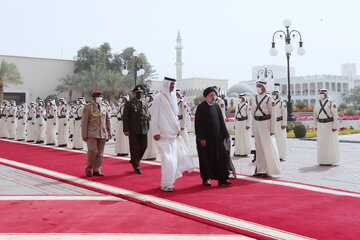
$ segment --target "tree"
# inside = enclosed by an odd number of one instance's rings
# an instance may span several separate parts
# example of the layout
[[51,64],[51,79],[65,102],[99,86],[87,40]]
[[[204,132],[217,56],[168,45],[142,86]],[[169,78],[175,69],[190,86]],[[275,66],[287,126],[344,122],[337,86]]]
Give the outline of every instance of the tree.
[[360,109],[360,86],[358,86],[350,90],[350,93],[346,94],[343,95],[343,98],[347,104],[348,103],[351,106],[358,110]]
[[295,106],[296,107],[300,109],[303,109],[308,106],[308,103],[305,101],[300,101],[296,103]]
[[9,63],[3,60],[2,59],[0,66],[0,103],[4,102],[3,101],[4,93],[3,95],[4,87],[7,86],[9,84],[22,84],[21,76],[17,67],[14,63]]
[[59,94],[64,92],[68,92],[68,101],[71,102],[72,100],[72,96],[74,91],[78,89],[77,86],[78,83],[77,80],[76,76],[72,75],[74,76],[67,75],[67,76],[60,79],[60,83],[55,89],[58,93]]
[[204,101],[205,99],[202,95],[197,97],[196,97],[193,102],[194,102],[195,105],[197,105]]

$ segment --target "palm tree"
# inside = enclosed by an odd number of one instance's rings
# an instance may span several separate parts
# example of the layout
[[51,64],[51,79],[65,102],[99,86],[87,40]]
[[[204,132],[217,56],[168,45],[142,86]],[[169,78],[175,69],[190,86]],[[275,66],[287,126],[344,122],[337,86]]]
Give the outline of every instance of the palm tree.
[[98,64],[99,65],[91,65],[91,70],[89,71],[85,71],[81,72],[82,77],[85,91],[90,95],[92,91],[101,89],[104,85],[104,81],[106,77],[107,73],[107,70],[102,65]]
[[122,81],[123,77],[121,73],[116,71],[108,71],[104,80],[104,86],[103,88],[105,92],[109,97],[110,102],[114,102],[116,94],[120,92],[123,93],[124,91],[124,87],[122,83]]
[[3,101],[3,94],[4,86],[7,86],[7,84],[22,84],[21,76],[17,67],[14,63],[9,63],[3,60],[2,61],[0,65],[0,103],[4,102]]
[[60,79],[59,81],[61,82],[55,89],[58,93],[59,94],[64,92],[68,92],[68,99],[70,103],[72,100],[72,96],[74,91],[77,90],[77,79],[73,74],[72,76],[68,75],[67,76]]

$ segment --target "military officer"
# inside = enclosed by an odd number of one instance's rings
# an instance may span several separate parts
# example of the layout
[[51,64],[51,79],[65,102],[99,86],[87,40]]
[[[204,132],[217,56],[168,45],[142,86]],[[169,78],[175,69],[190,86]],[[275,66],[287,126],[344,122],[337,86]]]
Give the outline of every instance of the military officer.
[[27,142],[34,142],[36,137],[35,138],[36,134],[36,104],[35,102],[31,102],[29,107],[28,114],[27,134],[27,139],[26,137]]
[[38,105],[36,109],[36,143],[44,143],[45,139],[46,131],[45,125],[46,119],[46,111],[44,107],[45,105],[43,100],[39,100],[38,103]]
[[55,145],[56,135],[56,130],[57,114],[57,110],[55,100],[51,99],[50,100],[48,103],[48,107],[46,109],[46,120],[47,118],[46,125],[46,144],[49,145]]
[[0,105],[0,137],[3,138],[7,138],[8,135],[7,131],[6,120],[6,112],[7,102],[6,100],[1,104]]
[[68,133],[67,133],[70,139],[71,138],[73,140],[74,129],[75,123],[75,112],[78,106],[79,105],[75,104],[71,103],[68,110]]
[[66,102],[64,98],[60,98],[59,100],[58,113],[58,146],[61,147],[67,147],[68,129],[68,108]]
[[144,89],[141,85],[137,85],[132,91],[133,96],[132,100],[128,101],[124,107],[123,124],[123,130],[125,135],[129,137],[130,150],[131,158],[130,162],[132,165],[136,174],[142,174],[139,163],[147,147],[147,135],[149,128],[149,114],[147,102],[143,96]]
[[117,119],[115,127],[115,154],[118,156],[127,156],[129,153],[129,140],[128,136],[125,136],[123,130],[123,117],[124,107],[126,102],[130,100],[128,95],[122,95],[119,100],[119,106],[117,107],[116,114]]
[[27,121],[26,105],[24,103],[18,106],[17,117],[17,124],[16,139],[19,141],[24,141],[25,139],[25,133]]
[[189,145],[188,134],[188,130],[187,128],[189,116],[186,104],[182,95],[180,89],[176,89],[176,94],[178,102],[178,119],[180,123],[181,130],[180,134],[184,140],[184,141],[187,147]]
[[224,120],[226,120],[226,113],[225,102],[220,96],[220,88],[216,86],[213,87],[216,89],[216,93],[217,99],[216,97],[215,104],[216,102],[219,106],[223,116]]
[[240,94],[239,96],[240,102],[237,107],[235,113],[235,147],[234,156],[247,157],[251,152],[251,131],[250,129],[252,117],[251,116],[251,107],[249,106],[246,94]]
[[274,98],[275,102],[275,107],[277,116],[276,117],[275,132],[275,136],[278,148],[279,153],[280,161],[285,161],[287,153],[287,135],[286,131],[287,123],[287,106],[285,102],[283,100],[279,91],[275,89],[272,93],[272,97]]
[[16,103],[13,99],[12,101],[11,99],[9,107],[7,109],[7,120],[8,138],[11,139],[15,139],[16,137],[16,132],[17,124],[16,120],[17,108]]
[[77,102],[77,106],[75,111],[74,114],[74,118],[75,122],[73,134],[73,149],[79,149],[77,150],[83,149],[83,140],[81,134],[81,121],[84,109],[85,103],[86,105],[85,98],[81,97],[79,97]]
[[94,91],[92,94],[92,102],[88,104],[84,107],[83,114],[81,122],[81,127],[83,140],[87,143],[88,152],[87,153],[87,161],[85,169],[85,173],[87,177],[96,176],[105,176],[101,171],[103,155],[105,144],[107,139],[111,139],[110,115],[108,115],[107,108],[102,102],[102,91]]
[[[143,156],[143,159],[148,160],[156,160],[157,155],[158,153],[156,144],[154,139],[152,135],[150,134],[148,134],[147,142],[148,144],[147,148]],[[149,115],[151,112],[152,106],[154,98],[154,94],[151,92],[149,92],[148,95],[147,102],[148,100]],[[149,122],[151,120],[151,114],[150,116],[149,118]],[[149,131],[151,131],[150,126],[149,127]]]
[[317,161],[319,165],[324,166],[334,165],[338,165],[340,160],[339,142],[338,133],[338,114],[336,105],[334,101],[330,99],[327,89],[320,89],[320,99],[315,103],[313,115],[314,116],[315,126],[317,130]]

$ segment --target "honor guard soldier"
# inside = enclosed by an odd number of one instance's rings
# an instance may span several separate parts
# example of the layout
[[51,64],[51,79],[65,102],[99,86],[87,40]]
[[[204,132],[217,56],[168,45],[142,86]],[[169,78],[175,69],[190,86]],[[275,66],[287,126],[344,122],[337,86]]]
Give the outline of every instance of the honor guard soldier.
[[119,105],[116,110],[116,115],[115,136],[115,154],[118,156],[128,156],[129,154],[129,137],[124,135],[123,128],[123,117],[124,107],[126,102],[130,100],[128,95],[122,95],[119,100]]
[[6,117],[6,109],[7,101],[5,100],[4,102],[0,104],[0,137],[3,138],[7,138],[8,135],[7,134]]
[[123,122],[123,130],[125,135],[129,137],[130,152],[131,158],[130,162],[132,165],[136,174],[142,174],[139,163],[144,154],[147,147],[147,135],[149,128],[149,115],[148,106],[146,101],[144,97],[142,97],[144,90],[141,85],[137,85],[132,91],[133,97],[130,101],[126,102],[124,107]]
[[67,147],[68,133],[68,108],[66,102],[64,98],[60,98],[59,100],[58,113],[58,146],[61,147]]
[[87,161],[85,169],[85,173],[87,177],[96,176],[105,176],[101,171],[103,155],[105,144],[108,139],[111,139],[110,116],[108,115],[106,106],[102,102],[102,91],[94,91],[92,94],[92,102],[86,105],[84,108],[81,125],[82,135],[83,139],[87,144]]
[[68,136],[73,140],[74,129],[75,123],[75,112],[78,106],[75,104],[71,103],[69,106],[68,111]]
[[177,89],[176,92],[178,108],[178,119],[180,123],[181,131],[180,135],[182,136],[187,147],[189,146],[188,133],[188,128],[187,128],[189,117],[187,106],[185,102],[182,94],[180,89]]
[[51,99],[48,103],[48,105],[46,109],[46,120],[47,118],[46,125],[46,144],[49,145],[55,145],[56,137],[56,133],[57,113],[57,109],[56,105],[55,100]]
[[[143,159],[148,160],[156,160],[157,155],[158,153],[155,141],[153,138],[154,137],[150,134],[148,134],[147,141],[147,148],[143,156]],[[148,93],[147,101],[150,115],[149,120],[150,122],[151,120],[151,111],[153,103],[154,98],[154,94],[151,92]],[[151,126],[149,126],[149,132],[151,132]]]
[[44,143],[45,140],[46,130],[45,124],[46,120],[46,110],[44,107],[45,105],[43,100],[39,100],[37,105],[36,112],[36,143],[41,144],[39,143]]
[[239,96],[240,102],[237,107],[235,113],[235,147],[234,156],[247,157],[251,152],[251,132],[250,127],[252,123],[251,120],[252,119],[251,114],[251,108],[248,102],[247,98],[245,94],[240,94]]
[[327,89],[320,89],[320,98],[315,104],[313,117],[314,115],[315,126],[317,129],[317,161],[319,165],[323,166],[338,165],[340,160],[339,144],[338,131],[338,113],[337,108],[335,102],[330,99]]
[[275,101],[276,117],[275,132],[275,136],[278,148],[280,161],[285,161],[287,153],[287,134],[286,130],[287,124],[287,106],[283,100],[279,91],[277,90],[276,90],[272,92],[272,96]]
[[74,119],[75,121],[73,135],[73,149],[79,149],[77,150],[83,149],[83,139],[81,135],[81,122],[85,105],[86,104],[85,99],[86,98],[81,97],[79,99],[78,97],[77,105],[76,109],[74,113]]
[[266,86],[267,82],[262,81],[258,81],[256,84],[258,94],[253,99],[252,109],[253,111],[253,130],[255,139],[256,153],[256,168],[254,176],[261,177],[267,177],[273,175],[277,175],[281,173],[280,166],[279,155],[276,142],[275,135],[274,137],[275,131],[276,116],[275,101],[271,96],[267,94]]
[[36,104],[35,102],[31,102],[29,107],[28,114],[27,132],[27,142],[35,142],[36,134]]
[[16,115],[17,120],[17,124],[16,139],[19,141],[24,141],[25,139],[26,133],[27,117],[26,106],[23,102],[22,104],[18,106],[17,117]]
[[17,125],[16,119],[17,109],[16,102],[13,100],[10,101],[10,106],[8,107],[7,114],[7,119],[8,137],[10,139],[15,139],[16,137],[16,127],[17,129],[16,123]]
[[224,120],[226,120],[226,113],[225,102],[220,96],[220,88],[216,86],[213,86],[213,87],[216,91],[216,95],[217,97],[215,101],[216,104],[218,104],[222,113]]

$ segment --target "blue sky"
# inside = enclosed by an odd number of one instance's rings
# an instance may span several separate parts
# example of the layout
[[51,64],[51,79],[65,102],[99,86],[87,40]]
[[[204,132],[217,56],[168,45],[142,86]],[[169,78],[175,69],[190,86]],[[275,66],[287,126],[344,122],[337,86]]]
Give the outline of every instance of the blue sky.
[[[160,76],[175,76],[175,50],[177,31],[180,30],[183,42],[183,77],[208,77],[229,79],[231,84],[251,79],[251,66],[270,64],[286,65],[283,41],[277,41],[279,54],[275,57],[269,55],[272,35],[276,30],[285,29],[282,24],[284,18],[289,18],[292,22],[291,29],[299,29],[303,38],[306,54],[300,57],[295,53],[291,58],[291,66],[295,68],[296,75],[328,74],[340,74],[341,63],[354,62],[360,67],[360,13],[360,2],[355,0],[320,0],[316,1],[310,0],[296,1],[290,0],[139,0],[0,0],[1,6],[0,18],[2,23],[0,42],[0,54],[9,55],[54,58],[73,59],[78,49],[85,45],[94,47],[108,41],[116,53],[127,47],[132,46],[145,54]],[[293,40],[294,47],[298,45],[298,40]]]

